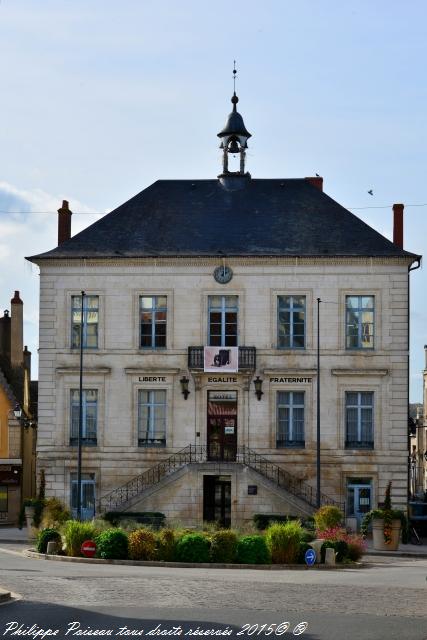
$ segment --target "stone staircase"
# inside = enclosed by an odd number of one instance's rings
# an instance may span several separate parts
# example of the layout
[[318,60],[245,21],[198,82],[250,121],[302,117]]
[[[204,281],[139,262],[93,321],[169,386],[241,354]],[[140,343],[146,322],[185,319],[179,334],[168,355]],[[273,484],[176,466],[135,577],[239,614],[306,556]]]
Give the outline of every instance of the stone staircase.
[[[99,503],[98,512],[118,511],[122,512],[127,510],[136,502],[143,498],[161,485],[169,482],[181,475],[180,471],[189,466],[204,463],[208,465],[217,465],[221,463],[246,467],[260,476],[271,488],[287,497],[292,496],[312,511],[317,507],[317,490],[307,483],[297,478],[290,473],[248,447],[239,447],[233,459],[221,460],[209,460],[206,446],[190,444],[109,493],[103,496]],[[325,494],[320,493],[320,505],[334,505],[343,510],[344,505],[336,501]]]

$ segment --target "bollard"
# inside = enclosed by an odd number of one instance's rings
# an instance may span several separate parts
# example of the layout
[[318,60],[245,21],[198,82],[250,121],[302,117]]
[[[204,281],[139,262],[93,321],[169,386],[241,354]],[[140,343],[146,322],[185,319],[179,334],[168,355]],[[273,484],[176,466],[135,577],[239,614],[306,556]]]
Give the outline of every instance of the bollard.
[[332,548],[326,548],[325,551],[325,564],[328,565],[335,565],[336,563],[336,553],[334,549]]
[[58,543],[55,541],[49,541],[47,544],[47,549],[46,554],[49,555],[54,555],[57,553]]

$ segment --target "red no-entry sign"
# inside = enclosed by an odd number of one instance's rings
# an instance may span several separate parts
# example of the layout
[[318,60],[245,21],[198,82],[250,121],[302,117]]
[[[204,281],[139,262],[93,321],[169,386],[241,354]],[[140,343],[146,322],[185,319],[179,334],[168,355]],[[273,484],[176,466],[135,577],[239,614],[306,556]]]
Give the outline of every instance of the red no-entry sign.
[[82,543],[81,547],[81,551],[84,556],[90,558],[95,556],[96,550],[96,545],[94,541],[90,540],[87,540]]

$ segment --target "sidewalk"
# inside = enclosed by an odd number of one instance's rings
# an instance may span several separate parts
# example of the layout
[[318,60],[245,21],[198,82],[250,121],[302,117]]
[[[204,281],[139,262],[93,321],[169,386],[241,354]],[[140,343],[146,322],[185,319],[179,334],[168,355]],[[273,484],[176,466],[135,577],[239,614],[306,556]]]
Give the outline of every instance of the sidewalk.
[[22,530],[16,527],[4,526],[0,526],[0,545],[2,542],[13,543],[21,543],[28,542],[27,530],[25,526]]
[[427,558],[427,542],[424,538],[424,545],[404,544],[400,543],[398,551],[377,551],[372,548],[372,540],[367,538],[367,549],[364,555],[386,556],[391,557],[402,557]]

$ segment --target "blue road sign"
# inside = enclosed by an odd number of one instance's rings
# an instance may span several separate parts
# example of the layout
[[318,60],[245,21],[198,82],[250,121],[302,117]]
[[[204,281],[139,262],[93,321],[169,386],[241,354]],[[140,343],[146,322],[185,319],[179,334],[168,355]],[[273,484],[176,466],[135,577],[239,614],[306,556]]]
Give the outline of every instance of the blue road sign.
[[308,566],[312,566],[315,564],[316,560],[316,553],[314,549],[308,549],[305,554],[305,561]]

